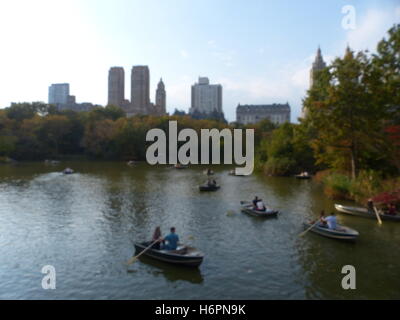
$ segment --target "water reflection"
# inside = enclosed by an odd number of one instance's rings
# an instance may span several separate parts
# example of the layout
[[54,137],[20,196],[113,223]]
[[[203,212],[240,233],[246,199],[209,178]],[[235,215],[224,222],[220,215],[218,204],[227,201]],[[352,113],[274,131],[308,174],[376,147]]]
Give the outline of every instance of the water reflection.
[[[183,281],[188,282],[194,284],[199,284],[203,283],[204,279],[200,269],[198,268],[192,268],[175,266],[164,262],[155,260],[145,256],[141,256],[139,259],[146,267],[145,271],[146,273],[155,277],[163,276],[167,281],[172,282]],[[143,270],[138,271],[131,268],[127,271],[131,273],[143,272]]]
[[[248,177],[235,177],[227,174],[231,168],[213,167],[214,177],[223,188],[213,194],[201,194],[197,187],[206,180],[202,167],[180,170],[139,164],[131,168],[124,163],[104,162],[67,162],[60,166],[75,169],[76,175],[62,176],[59,167],[46,166],[42,163],[21,164],[17,167],[0,166],[0,243],[0,284],[0,298],[53,298],[40,288],[41,267],[53,263],[58,271],[60,283],[55,298],[95,298],[140,299],[152,298],[193,299],[285,299],[324,298],[400,298],[400,239],[399,224],[386,222],[380,227],[372,220],[339,215],[339,222],[359,231],[361,235],[355,244],[342,243],[310,233],[300,238],[303,221],[317,218],[322,209],[329,213],[335,203],[326,198],[319,185],[311,181],[300,181],[293,178],[277,178],[255,175]],[[175,226],[182,242],[197,248],[205,254],[205,260],[199,269],[184,269],[145,257],[135,263],[131,274],[123,264],[134,252],[134,241],[149,241],[156,226],[161,226],[163,235],[167,234],[171,226]],[[282,211],[277,219],[261,220],[241,213],[240,200],[249,201],[256,195],[264,199],[266,204]],[[353,263],[357,270],[358,287],[354,293],[341,289],[341,267]]]

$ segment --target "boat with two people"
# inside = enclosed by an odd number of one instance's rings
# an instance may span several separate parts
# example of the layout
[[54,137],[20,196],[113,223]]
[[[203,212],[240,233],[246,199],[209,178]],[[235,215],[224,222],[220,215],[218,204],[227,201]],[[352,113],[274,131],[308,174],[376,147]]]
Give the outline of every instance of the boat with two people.
[[320,235],[326,237],[334,239],[351,241],[355,241],[358,237],[359,235],[358,231],[342,225],[337,225],[336,229],[330,229],[327,226],[320,224],[313,225],[312,223],[304,223],[304,229],[311,228],[309,231]]
[[183,245],[179,243],[179,236],[176,234],[174,226],[170,229],[171,233],[164,238],[161,237],[160,227],[157,227],[153,235],[152,241],[142,242],[135,243],[136,256],[128,264],[128,265],[132,263],[142,255],[161,261],[181,266],[192,267],[199,267],[203,261],[204,254],[199,251],[195,248],[189,246]]
[[241,208],[242,212],[252,216],[265,218],[276,217],[279,213],[279,211],[268,207],[264,205],[263,201],[257,197],[255,197],[255,198],[252,202],[246,201],[241,201],[242,210]]
[[209,179],[204,185],[199,186],[199,190],[202,192],[213,192],[219,190],[221,187],[217,184],[218,183],[214,180]]

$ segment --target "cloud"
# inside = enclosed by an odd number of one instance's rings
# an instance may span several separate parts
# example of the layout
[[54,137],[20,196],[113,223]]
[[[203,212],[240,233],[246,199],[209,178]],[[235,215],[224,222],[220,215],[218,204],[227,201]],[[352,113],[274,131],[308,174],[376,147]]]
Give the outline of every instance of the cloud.
[[396,22],[398,23],[400,19],[400,6],[393,11],[389,10],[371,9],[367,10],[366,14],[360,17],[357,15],[356,29],[347,31],[344,43],[340,44],[343,49],[348,44],[353,50],[361,51],[359,50],[368,50],[372,52],[376,50],[376,46],[381,39],[386,36],[387,32]]

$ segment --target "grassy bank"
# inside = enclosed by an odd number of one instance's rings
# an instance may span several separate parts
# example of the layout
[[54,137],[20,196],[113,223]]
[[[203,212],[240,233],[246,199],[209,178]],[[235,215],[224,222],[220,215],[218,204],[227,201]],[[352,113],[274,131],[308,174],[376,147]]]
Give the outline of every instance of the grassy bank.
[[370,198],[384,192],[391,192],[394,190],[400,189],[400,178],[386,178],[374,171],[364,171],[360,172],[356,179],[351,179],[350,175],[343,173],[335,172],[327,170],[320,172],[315,176],[315,180],[323,184],[325,193],[329,198],[337,200],[353,200],[363,205]]

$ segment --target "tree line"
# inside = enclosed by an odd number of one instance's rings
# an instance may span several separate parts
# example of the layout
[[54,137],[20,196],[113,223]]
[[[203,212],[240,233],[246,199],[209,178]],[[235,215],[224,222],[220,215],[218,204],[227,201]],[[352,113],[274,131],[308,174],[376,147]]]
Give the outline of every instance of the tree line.
[[138,116],[127,118],[123,110],[115,106],[99,107],[88,112],[60,111],[54,106],[41,103],[18,103],[0,111],[0,157],[9,157],[19,160],[41,160],[49,158],[57,159],[66,155],[84,155],[94,158],[120,160],[145,160],[146,148],[146,133],[153,128],[159,128],[167,132],[169,120],[178,120],[178,129],[191,128],[199,132],[201,129],[246,128],[255,128],[256,168],[268,175],[291,175],[303,171],[316,172],[325,170],[346,176],[347,181],[354,181],[360,177],[371,177],[378,176],[382,178],[398,177],[400,170],[400,23],[390,29],[386,38],[378,43],[376,53],[372,54],[365,51],[355,52],[348,47],[343,57],[338,57],[326,68],[316,73],[314,84],[302,101],[307,115],[297,124],[287,123],[278,127],[266,120],[254,125],[227,124],[223,119],[194,119],[186,115],[178,113],[173,116]]

